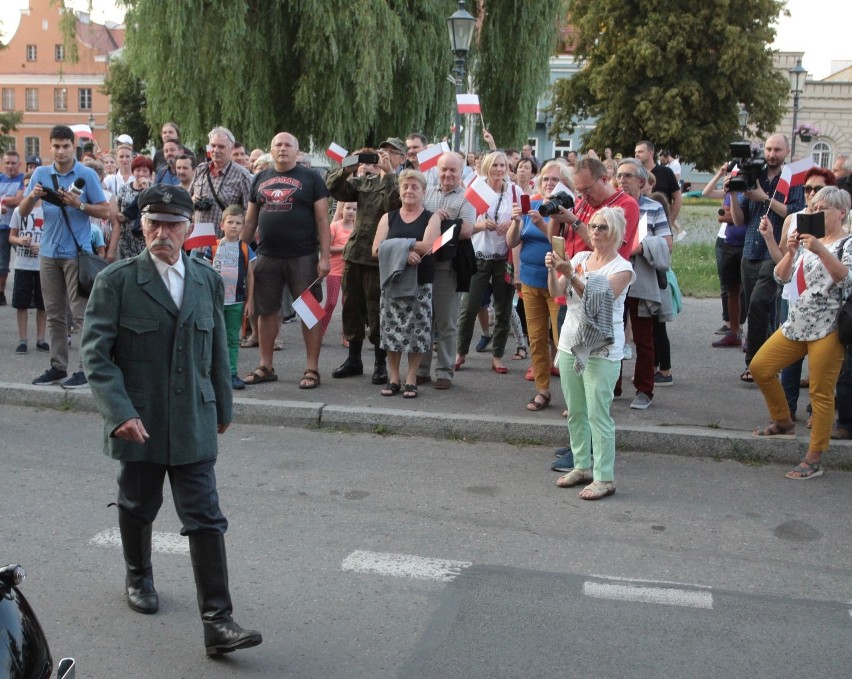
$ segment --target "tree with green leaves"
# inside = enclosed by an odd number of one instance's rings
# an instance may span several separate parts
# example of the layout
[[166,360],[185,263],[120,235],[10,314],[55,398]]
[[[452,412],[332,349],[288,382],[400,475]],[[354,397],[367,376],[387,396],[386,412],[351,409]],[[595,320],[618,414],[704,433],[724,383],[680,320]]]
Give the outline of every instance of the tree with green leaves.
[[10,132],[16,131],[23,118],[23,112],[19,111],[0,112],[0,153],[4,152],[12,146],[14,138],[10,136]]
[[[310,139],[321,149],[334,140],[350,148],[419,130],[434,139],[449,135],[455,102],[453,86],[445,79],[453,66],[445,19],[458,7],[454,0],[321,0],[306,3],[295,0],[127,0],[125,57],[134,75],[147,85],[147,122],[154,130],[167,119],[180,122],[186,140],[200,143],[214,124],[223,124],[249,145],[266,147],[274,134],[284,129],[295,134],[306,148]],[[474,80],[500,144],[519,143],[533,126],[537,96],[547,89],[547,63],[557,31],[553,3],[478,1],[484,8],[481,43],[472,50]]]
[[100,91],[110,97],[110,111],[108,117],[108,126],[114,134],[129,134],[141,150],[152,137],[152,129],[146,120],[147,100],[145,83],[133,74],[132,70],[123,58],[110,60],[108,74]]
[[772,132],[782,118],[789,87],[785,76],[773,68],[770,46],[776,34],[772,24],[784,8],[784,0],[753,0],[733,3],[726,0],[709,0],[688,5],[657,0],[598,0],[594,2],[572,2],[568,18],[576,32],[574,56],[581,61],[582,70],[572,78],[558,81],[553,88],[552,107],[555,117],[552,133],[573,129],[580,119],[594,119],[596,127],[584,136],[584,147],[609,147],[631,154],[636,140],[649,139],[659,147],[671,148],[703,170],[715,167],[728,155],[727,143],[739,138],[738,111],[743,104],[749,112],[749,121],[761,136]]
[[524,0],[505,1],[487,0],[482,3],[481,32],[471,56],[473,63],[473,75],[485,122],[498,144],[504,147],[519,146],[525,143],[535,126],[536,107],[541,96],[546,93],[549,83],[549,61],[555,52],[561,19],[565,16],[566,1],[532,2]]

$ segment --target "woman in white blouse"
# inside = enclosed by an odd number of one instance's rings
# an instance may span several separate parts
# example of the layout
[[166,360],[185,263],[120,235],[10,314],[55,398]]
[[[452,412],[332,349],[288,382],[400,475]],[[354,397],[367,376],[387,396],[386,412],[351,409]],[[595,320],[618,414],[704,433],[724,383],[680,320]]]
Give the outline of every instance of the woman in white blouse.
[[508,177],[509,166],[507,157],[503,152],[495,151],[487,155],[482,163],[481,174],[489,185],[498,195],[498,200],[483,213],[477,216],[472,241],[475,252],[477,268],[472,277],[469,291],[462,298],[458,328],[458,345],[455,370],[460,370],[469,351],[474,325],[480,307],[490,285],[492,294],[495,319],[493,342],[492,370],[502,375],[508,371],[502,361],[509,331],[515,281],[506,281],[508,248],[506,234],[512,222],[512,206],[521,193]]
[[[799,480],[822,476],[821,455],[828,448],[834,415],[834,390],[844,357],[844,348],[838,339],[836,319],[837,313],[852,285],[852,242],[842,225],[850,209],[850,195],[835,187],[828,186],[820,190],[813,200],[812,212],[824,214],[825,226],[824,238],[792,230],[782,246],[783,256],[774,269],[776,281],[783,284],[796,279],[799,296],[790,306],[788,318],[760,349],[750,364],[751,373],[763,393],[772,421],[767,427],[752,432],[756,437],[795,439],[795,427],[785,395],[777,376],[778,371],[807,355],[809,364],[809,393],[812,405],[813,419],[808,450],[802,462],[786,474],[787,478]],[[760,230],[771,228],[765,217]]]

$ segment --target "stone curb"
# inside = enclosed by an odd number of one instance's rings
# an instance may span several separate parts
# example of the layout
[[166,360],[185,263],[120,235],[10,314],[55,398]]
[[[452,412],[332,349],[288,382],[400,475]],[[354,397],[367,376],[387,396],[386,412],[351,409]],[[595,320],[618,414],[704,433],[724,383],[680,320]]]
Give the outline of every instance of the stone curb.
[[[503,442],[520,446],[541,446],[558,447],[566,444],[566,426],[564,421],[539,422],[495,416],[470,417],[465,415],[397,409],[368,408],[299,401],[267,400],[236,397],[234,401],[234,415],[236,423],[309,428],[329,428],[390,435],[422,436],[436,439]],[[795,464],[803,457],[807,440],[804,436],[794,441],[760,440],[747,433],[700,427],[649,427],[617,427],[617,447],[622,450],[700,457],[711,457],[762,463]],[[67,409],[96,412],[91,393],[86,389],[69,391],[59,388],[0,382],[0,403],[38,408]],[[852,451],[852,441],[831,441],[834,448]]]

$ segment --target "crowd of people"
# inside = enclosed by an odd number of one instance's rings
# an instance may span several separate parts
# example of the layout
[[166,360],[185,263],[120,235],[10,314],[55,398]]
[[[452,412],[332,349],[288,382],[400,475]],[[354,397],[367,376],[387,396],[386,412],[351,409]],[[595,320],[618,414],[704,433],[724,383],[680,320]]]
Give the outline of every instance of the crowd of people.
[[[472,349],[491,352],[491,370],[507,375],[506,348],[515,341],[514,361],[531,360],[525,376],[535,390],[519,407],[538,413],[551,405],[551,380],[560,379],[571,443],[553,464],[563,486],[590,480],[599,485],[581,497],[592,499],[613,493],[614,428],[608,406],[622,391],[622,359],[634,357],[630,409],[647,410],[653,403],[655,389],[674,383],[667,324],[675,319],[680,294],[670,268],[682,199],[679,163],[672,154],[640,139],[632,157],[590,151],[540,162],[530,148],[500,149],[486,130],[484,153],[442,153],[434,166],[421,172],[418,157],[430,144],[419,132],[359,149],[326,176],[313,169],[293,134],[277,133],[267,150],[247,151],[224,126],[211,129],[203,162],[181,143],[177,123],[163,124],[160,147],[150,156],[134,152],[131,138],[121,134],[114,150],[76,160],[73,132],[60,126],[51,131],[52,164],[35,167],[23,177],[16,152],[5,155],[3,219],[8,242],[16,247],[17,262],[13,306],[18,310],[19,354],[28,352],[27,309],[36,308],[36,348],[50,354],[50,367],[32,383],[77,388],[89,384],[82,366],[68,376],[68,347],[82,323],[86,300],[75,287],[77,244],[114,262],[136,257],[148,248],[138,198],[153,185],[187,193],[192,203],[192,224],[212,226],[217,244],[192,251],[191,258],[206,258],[225,281],[223,306],[232,389],[279,380],[273,363],[282,321],[306,292],[324,306],[315,323],[301,322],[306,357],[298,388],[315,389],[321,385],[320,352],[338,301],[342,300],[340,339],[349,355],[330,375],[337,380],[364,374],[363,347],[367,339],[375,354],[371,380],[385,397],[417,398],[423,385],[449,390]],[[828,438],[852,438],[852,417],[841,407],[837,426],[833,426],[833,388],[848,389],[849,367],[832,326],[832,314],[848,289],[851,244],[837,236],[849,214],[832,172],[812,167],[803,187],[793,185],[784,196],[775,192],[789,149],[784,135],[774,134],[764,143],[765,166],[753,187],[730,190],[731,168],[725,163],[704,191],[723,200],[717,258],[725,321],[713,348],[742,347],[746,353],[743,381],[756,381],[767,396],[773,422],[754,435],[789,436],[796,414],[802,358],[808,355],[813,427],[809,453],[790,478],[816,477]],[[797,231],[797,214],[825,214],[825,234],[816,239]],[[492,192],[486,207],[475,208],[465,192],[478,176]],[[246,375],[238,375],[239,347],[258,347],[258,365]],[[4,303],[8,257],[0,262],[0,303]],[[780,387],[788,412],[782,410],[773,375],[782,368]],[[811,344],[819,340],[831,344],[830,361]],[[778,333],[796,346],[782,350],[774,339]],[[819,328],[802,329],[803,318],[822,320]],[[452,235],[435,251],[436,240],[452,229]],[[791,272],[804,272],[803,285],[791,278]],[[790,367],[779,364],[798,353]]]

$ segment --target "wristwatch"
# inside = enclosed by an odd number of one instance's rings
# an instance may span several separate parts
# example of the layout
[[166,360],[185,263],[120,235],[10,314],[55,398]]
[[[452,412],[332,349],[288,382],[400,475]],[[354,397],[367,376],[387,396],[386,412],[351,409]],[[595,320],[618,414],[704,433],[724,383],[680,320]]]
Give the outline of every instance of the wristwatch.
[[85,208],[86,204],[85,203],[81,201],[80,206],[79,204],[79,209],[81,212],[85,212]]

